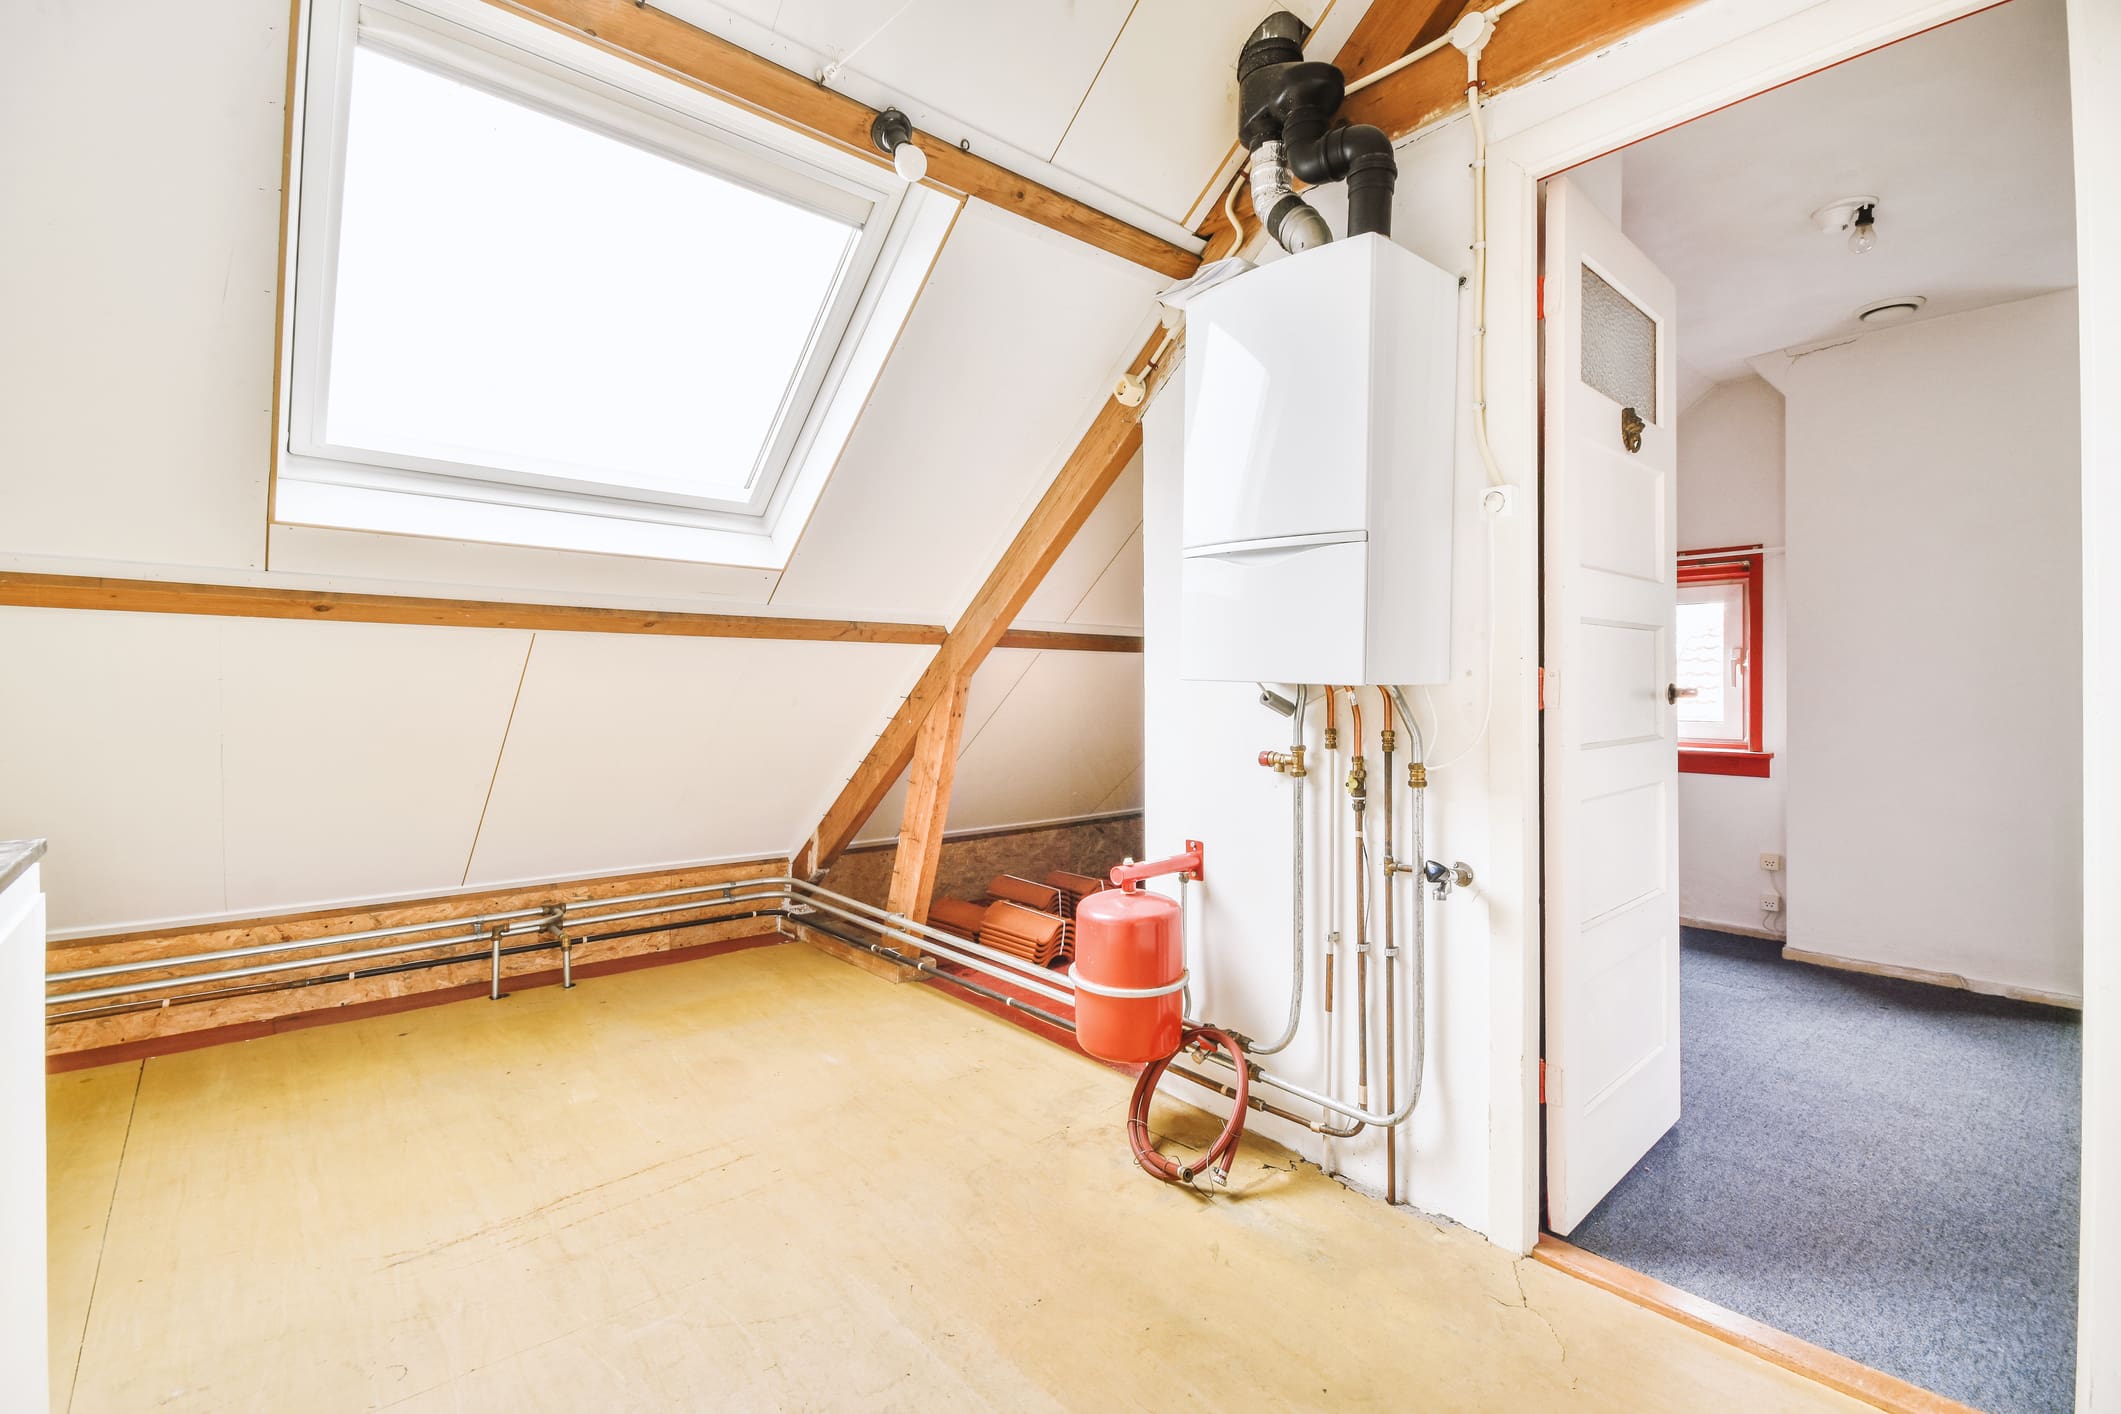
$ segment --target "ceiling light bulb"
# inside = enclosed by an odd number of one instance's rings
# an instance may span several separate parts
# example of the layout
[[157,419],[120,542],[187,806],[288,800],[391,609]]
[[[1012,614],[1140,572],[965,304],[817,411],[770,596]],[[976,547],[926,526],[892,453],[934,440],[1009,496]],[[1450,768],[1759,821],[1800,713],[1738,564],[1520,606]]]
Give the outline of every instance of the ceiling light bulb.
[[908,184],[918,183],[926,176],[928,164],[925,152],[911,141],[905,141],[896,146],[892,153],[893,167],[899,177]]
[[1852,254],[1863,255],[1874,249],[1877,243],[1875,208],[1869,204],[1857,208],[1849,228],[1848,247]]

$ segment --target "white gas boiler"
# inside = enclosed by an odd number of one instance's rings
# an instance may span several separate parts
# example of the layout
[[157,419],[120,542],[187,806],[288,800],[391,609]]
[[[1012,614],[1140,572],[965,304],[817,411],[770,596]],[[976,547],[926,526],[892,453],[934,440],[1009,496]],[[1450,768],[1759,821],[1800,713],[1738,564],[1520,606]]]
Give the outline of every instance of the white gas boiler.
[[1195,296],[1187,307],[1180,645],[1180,670],[1187,679],[1344,684],[1439,684],[1450,675],[1451,528],[1456,392],[1457,280],[1383,236],[1365,233],[1274,261]]

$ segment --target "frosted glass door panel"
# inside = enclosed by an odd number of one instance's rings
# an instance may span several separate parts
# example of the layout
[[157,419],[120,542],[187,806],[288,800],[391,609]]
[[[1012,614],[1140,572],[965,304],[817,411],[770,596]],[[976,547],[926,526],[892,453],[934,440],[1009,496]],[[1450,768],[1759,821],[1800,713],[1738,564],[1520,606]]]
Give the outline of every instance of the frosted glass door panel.
[[1622,406],[1632,407],[1645,422],[1657,423],[1657,322],[1586,265],[1582,267],[1582,321],[1581,380]]

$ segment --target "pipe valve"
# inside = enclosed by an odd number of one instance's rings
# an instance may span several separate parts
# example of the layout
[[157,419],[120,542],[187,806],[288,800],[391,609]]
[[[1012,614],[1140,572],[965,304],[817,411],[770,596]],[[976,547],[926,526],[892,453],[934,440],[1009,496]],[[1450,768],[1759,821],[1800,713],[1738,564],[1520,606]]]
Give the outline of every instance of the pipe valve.
[[1287,751],[1263,750],[1258,755],[1259,764],[1294,778],[1304,778],[1308,774],[1305,762],[1306,747],[1298,745]]
[[1367,770],[1364,758],[1360,754],[1351,758],[1351,766],[1345,782],[1345,789],[1359,811],[1366,802],[1366,786]]
[[1470,866],[1461,861],[1448,866],[1434,860],[1424,862],[1422,869],[1424,880],[1433,887],[1433,897],[1439,900],[1446,899],[1454,885],[1461,888],[1470,887],[1474,880],[1474,874]]

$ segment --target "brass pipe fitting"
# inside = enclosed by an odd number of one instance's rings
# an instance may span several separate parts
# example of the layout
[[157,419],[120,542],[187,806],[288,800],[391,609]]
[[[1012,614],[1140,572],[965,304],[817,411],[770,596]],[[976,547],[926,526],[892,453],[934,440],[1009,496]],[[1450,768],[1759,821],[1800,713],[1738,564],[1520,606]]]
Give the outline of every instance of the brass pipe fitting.
[[1418,761],[1408,763],[1407,782],[1412,789],[1425,789],[1428,783],[1425,764]]
[[1366,798],[1366,786],[1367,770],[1364,757],[1357,755],[1352,758],[1349,772],[1346,778],[1345,785],[1348,795],[1359,804]]
[[1327,725],[1323,731],[1323,748],[1329,750],[1334,750],[1338,748],[1339,735],[1337,725]]
[[1260,752],[1258,758],[1259,764],[1295,778],[1305,778],[1308,773],[1305,763],[1306,747],[1298,746],[1289,751],[1267,750]]

